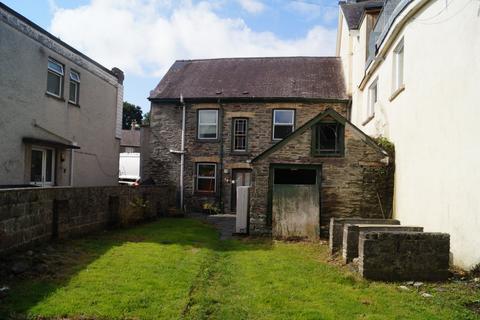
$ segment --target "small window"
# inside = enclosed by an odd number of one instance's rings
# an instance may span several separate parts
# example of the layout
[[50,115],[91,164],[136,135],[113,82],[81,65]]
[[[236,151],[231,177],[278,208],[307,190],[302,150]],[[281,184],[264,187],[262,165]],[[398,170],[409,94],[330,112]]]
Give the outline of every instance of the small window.
[[197,163],[197,167],[196,170],[197,174],[196,183],[196,190],[199,192],[203,192],[214,193],[216,190],[216,164],[208,163]]
[[233,132],[232,136],[233,140],[233,151],[238,152],[242,152],[247,151],[247,137],[248,123],[248,119],[238,118],[234,119],[233,120]]
[[274,110],[273,115],[273,140],[280,140],[284,138],[294,131],[295,110]]
[[55,96],[60,97],[62,96],[62,90],[64,73],[64,69],[63,65],[49,57],[48,61],[48,65],[47,86],[47,92]]
[[78,72],[71,70],[70,73],[70,79],[69,98],[69,102],[76,104],[78,104],[79,98],[79,94],[80,76]]
[[329,122],[327,123],[320,123],[314,127],[314,141],[313,145],[314,149],[313,151],[315,155],[320,156],[339,156],[343,154],[343,141],[344,129],[343,125],[337,122]]
[[198,139],[217,139],[218,133],[218,110],[198,110]]
[[367,113],[367,121],[374,117],[375,113],[375,104],[377,103],[378,95],[378,84],[377,86],[378,80],[375,80],[370,86],[368,90],[368,94]]
[[394,92],[400,89],[404,86],[404,45],[403,38],[394,50],[393,63],[393,90]]

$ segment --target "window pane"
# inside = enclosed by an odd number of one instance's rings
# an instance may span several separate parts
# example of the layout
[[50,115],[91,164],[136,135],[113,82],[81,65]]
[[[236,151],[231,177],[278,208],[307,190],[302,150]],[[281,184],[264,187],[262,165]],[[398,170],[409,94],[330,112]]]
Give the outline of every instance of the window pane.
[[403,84],[403,67],[404,69],[403,62],[404,57],[403,50],[403,46],[400,51],[399,51],[397,55],[398,75],[398,87]]
[[275,125],[274,128],[274,139],[282,139],[292,132],[293,132],[293,125]]
[[215,139],[217,136],[217,126],[215,125],[200,125],[198,129],[199,131],[199,138],[208,139]]
[[80,77],[78,73],[74,71],[71,71],[70,74],[70,79],[77,82],[80,82]]
[[293,124],[294,122],[294,111],[292,110],[274,110],[274,123],[277,124]]
[[32,182],[41,182],[42,180],[42,167],[43,155],[42,151],[34,150],[32,150],[31,157],[31,172],[30,174],[31,178],[30,178]]
[[62,75],[64,74],[63,71],[63,66],[60,64],[50,59],[49,58],[48,65],[48,69],[49,69]]
[[69,101],[76,103],[77,103],[77,84],[74,82],[70,81],[69,97]]
[[48,182],[52,182],[53,180],[53,172],[52,168],[53,162],[53,151],[51,150],[46,150],[46,175],[45,180]]
[[235,119],[234,121],[233,146],[234,151],[245,151],[246,149],[246,142],[247,136],[246,138],[247,130],[247,120],[245,119]]
[[334,151],[332,152],[338,151],[338,141],[339,143],[338,134],[338,124],[321,124],[318,126],[319,134],[319,151]]
[[234,142],[234,150],[237,151],[242,151],[246,150],[246,144],[245,137],[243,136],[236,136]]
[[200,177],[215,177],[215,168],[216,166],[212,164],[199,164],[198,166],[198,170],[197,175]]
[[214,192],[215,190],[215,179],[198,178],[197,185],[197,189],[198,191],[207,192]]
[[218,111],[216,110],[199,110],[199,124],[215,124],[217,123],[217,119]]
[[51,72],[48,72],[47,85],[47,92],[60,96],[61,77],[58,75]]

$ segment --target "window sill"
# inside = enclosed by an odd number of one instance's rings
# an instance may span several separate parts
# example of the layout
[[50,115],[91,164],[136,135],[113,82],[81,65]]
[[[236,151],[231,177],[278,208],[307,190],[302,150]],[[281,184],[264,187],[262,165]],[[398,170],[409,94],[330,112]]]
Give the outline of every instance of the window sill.
[[374,117],[375,116],[374,114],[370,116],[363,122],[362,121],[362,126],[364,126],[370,122]]
[[57,96],[48,92],[45,92],[45,95],[48,97],[53,98],[59,100],[63,102],[65,102],[65,99],[62,97]]
[[315,153],[311,156],[318,158],[343,158],[344,156],[344,154],[342,153],[338,153],[332,154],[334,153],[328,154],[321,154]]
[[77,103],[73,103],[75,102],[68,101],[68,104],[76,107],[80,108],[80,105]]
[[203,143],[219,143],[220,141],[220,139],[219,138],[213,139],[202,139],[197,137],[196,140],[196,142]]
[[405,85],[403,85],[401,86],[392,93],[389,99],[390,102],[394,100],[399,94],[405,90]]

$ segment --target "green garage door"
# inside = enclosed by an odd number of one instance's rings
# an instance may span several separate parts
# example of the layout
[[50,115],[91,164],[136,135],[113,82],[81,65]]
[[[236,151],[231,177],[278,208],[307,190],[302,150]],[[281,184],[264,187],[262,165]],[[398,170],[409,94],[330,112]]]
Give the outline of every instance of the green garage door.
[[320,183],[319,174],[320,170],[315,168],[289,167],[282,167],[278,168],[273,168],[272,201],[272,227],[273,236],[277,238],[302,238],[317,239],[319,235],[320,225],[319,188]]

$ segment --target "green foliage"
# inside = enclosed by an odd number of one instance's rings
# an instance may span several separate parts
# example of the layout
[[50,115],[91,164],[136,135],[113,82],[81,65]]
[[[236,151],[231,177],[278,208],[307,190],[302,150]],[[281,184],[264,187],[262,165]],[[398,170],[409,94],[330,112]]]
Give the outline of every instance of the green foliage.
[[142,122],[142,113],[143,113],[141,108],[125,101],[123,104],[122,128],[122,129],[127,130],[131,129],[132,122],[135,121],[139,126]]
[[473,312],[464,307],[464,303],[480,299],[480,294],[474,287],[457,282],[425,284],[420,288],[434,295],[430,298],[424,298],[414,289],[405,292],[398,289],[399,283],[370,282],[360,279],[346,268],[329,263],[328,248],[320,243],[280,242],[267,239],[219,240],[217,231],[198,221],[187,219],[163,219],[157,222],[130,229],[123,229],[59,243],[63,249],[56,252],[58,270],[45,277],[26,278],[17,283],[8,283],[12,289],[8,296],[0,302],[0,319],[8,319],[13,312],[35,319],[272,319],[479,319]]
[[219,206],[216,202],[204,202],[202,205],[202,209],[206,211],[209,214],[214,214],[214,215],[222,213],[221,212],[221,210]]
[[149,111],[143,115],[142,125],[150,125],[150,116],[151,112]]
[[392,161],[395,153],[395,149],[394,144],[385,137],[379,136],[381,137],[374,138],[374,140],[377,144],[379,146],[387,152],[392,158]]

